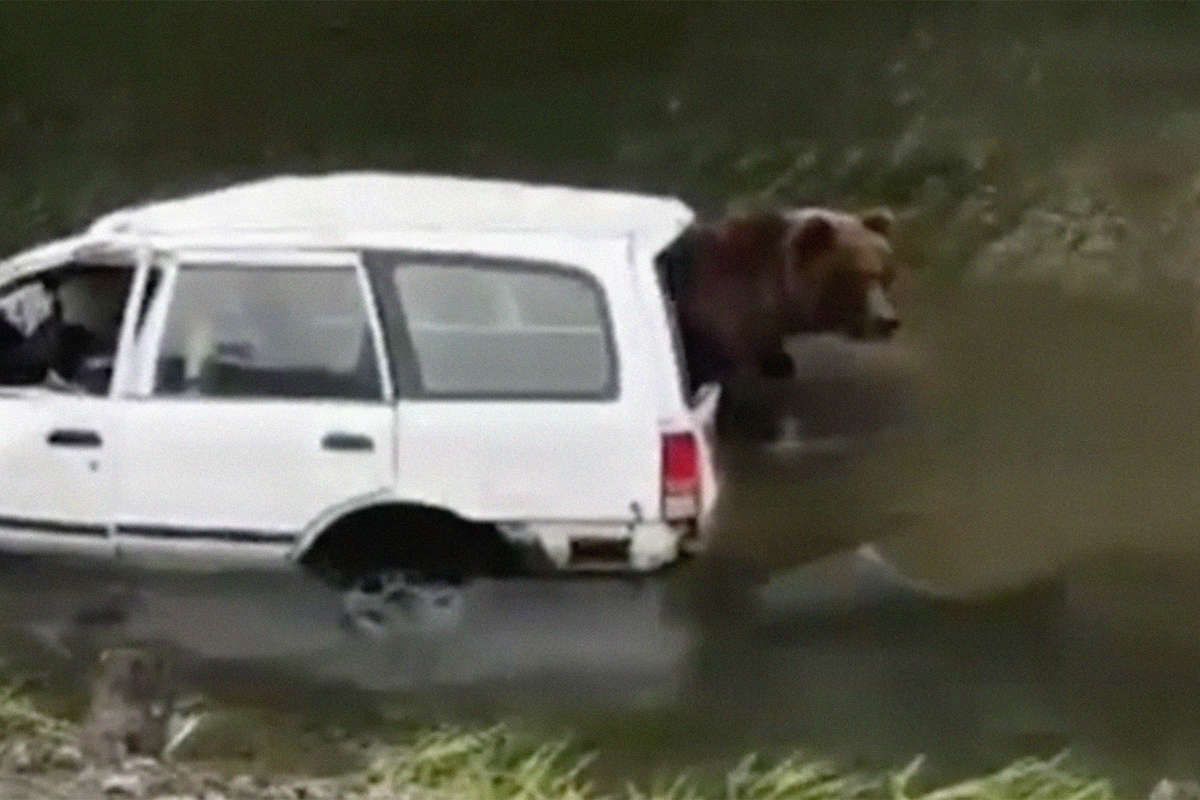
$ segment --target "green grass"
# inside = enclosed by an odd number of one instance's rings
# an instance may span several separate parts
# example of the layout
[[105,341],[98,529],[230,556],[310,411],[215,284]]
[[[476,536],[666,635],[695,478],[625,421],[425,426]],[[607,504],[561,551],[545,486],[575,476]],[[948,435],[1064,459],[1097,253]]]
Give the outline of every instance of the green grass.
[[70,723],[52,716],[39,709],[27,692],[17,682],[6,685],[0,685],[0,747],[4,742],[17,738],[34,738],[56,744],[68,743],[74,741],[77,735],[75,726]]
[[[1109,800],[1115,797],[1111,782],[1087,776],[1072,769],[1065,754],[1051,759],[1026,758],[992,773],[940,787],[927,786],[922,779],[920,756],[898,771],[874,774],[846,771],[833,762],[798,751],[777,759],[750,755],[717,778],[699,778],[686,772],[644,788],[629,781],[622,790],[605,793],[596,788],[589,771],[596,754],[581,751],[572,740],[529,735],[510,723],[481,728],[446,726],[417,732],[394,743],[380,745],[367,771],[343,776],[348,786],[370,785],[398,796],[472,800]],[[0,684],[0,755],[11,741],[26,740],[45,750],[77,741],[77,726],[41,711],[20,683]]]
[[599,793],[587,777],[592,755],[577,753],[568,741],[545,742],[523,736],[511,727],[503,725],[481,730],[443,728],[418,736],[412,743],[387,750],[370,770],[369,781],[397,794],[415,789],[427,790],[437,797],[483,800],[736,800],[1002,800],[1103,800],[1114,797],[1110,782],[1080,775],[1068,767],[1065,756],[1047,760],[1028,758],[990,774],[935,788],[922,785],[920,769],[924,759],[918,758],[899,771],[875,776],[845,772],[832,762],[798,753],[774,760],[751,755],[727,772],[722,781],[701,781],[686,774],[648,789],[631,784],[615,797]]

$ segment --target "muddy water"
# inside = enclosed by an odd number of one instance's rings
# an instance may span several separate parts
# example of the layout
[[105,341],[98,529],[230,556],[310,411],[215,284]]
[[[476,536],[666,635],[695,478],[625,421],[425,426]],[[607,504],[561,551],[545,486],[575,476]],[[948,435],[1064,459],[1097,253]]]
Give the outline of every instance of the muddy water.
[[[721,653],[732,663],[763,665],[743,685],[775,687],[744,692],[744,710],[754,725],[793,725],[843,752],[895,757],[904,749],[941,753],[940,764],[990,764],[1022,749],[1046,752],[1068,746],[1134,782],[1172,771],[1194,774],[1200,759],[1200,667],[1200,388],[1200,343],[1191,327],[1191,309],[1172,298],[1119,302],[1051,297],[1033,292],[958,291],[914,298],[904,336],[894,347],[860,348],[854,358],[828,358],[836,344],[807,342],[797,353],[803,383],[783,405],[812,402],[806,384],[837,398],[807,417],[825,420],[814,446],[791,456],[745,449],[729,460],[730,488],[719,550],[777,571],[763,598],[776,620],[750,650]],[[886,603],[867,613],[811,614],[812,598],[828,602],[828,583],[861,580],[855,571],[829,569],[829,557],[795,570],[790,565],[867,540],[906,576],[956,597],[956,603]]]
[[[1189,310],[1176,302],[1070,302],[1037,293],[958,292],[910,298],[902,338],[888,346],[852,347],[833,339],[796,342],[797,383],[739,387],[734,402],[798,416],[800,435],[785,447],[730,446],[721,457],[727,484],[715,554],[770,574],[748,603],[737,602],[729,585],[698,582],[703,563],[653,579],[484,583],[469,590],[457,629],[403,631],[387,642],[366,642],[337,625],[337,598],[298,576],[132,576],[46,562],[8,563],[0,577],[0,619],[12,633],[9,659],[78,673],[79,654],[109,641],[136,638],[171,642],[180,649],[188,679],[217,698],[281,708],[349,694],[381,711],[427,719],[516,717],[545,732],[571,731],[603,750],[602,775],[650,777],[687,765],[725,765],[749,750],[772,752],[799,746],[871,766],[897,765],[926,752],[932,775],[957,776],[1029,753],[1051,754],[1069,746],[1078,759],[1140,792],[1161,775],[1197,776],[1200,754],[1200,379]],[[699,617],[689,603],[697,586],[719,586],[731,614]],[[868,568],[851,554],[864,541],[925,594]]]

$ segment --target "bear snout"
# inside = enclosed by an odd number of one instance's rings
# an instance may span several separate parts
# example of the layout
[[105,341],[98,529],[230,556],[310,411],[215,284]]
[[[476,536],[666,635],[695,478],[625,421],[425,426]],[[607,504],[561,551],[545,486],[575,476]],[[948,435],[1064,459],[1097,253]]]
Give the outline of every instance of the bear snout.
[[881,285],[873,282],[867,293],[866,302],[864,332],[867,338],[889,338],[900,325],[900,320],[896,311]]

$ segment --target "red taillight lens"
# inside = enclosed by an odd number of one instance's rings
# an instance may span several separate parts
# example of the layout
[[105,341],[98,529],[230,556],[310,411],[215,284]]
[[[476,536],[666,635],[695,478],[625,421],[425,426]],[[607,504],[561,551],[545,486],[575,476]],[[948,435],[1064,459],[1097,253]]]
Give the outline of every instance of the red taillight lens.
[[700,457],[698,443],[693,433],[663,434],[662,447],[663,511],[665,519],[677,519],[697,516],[700,504]]

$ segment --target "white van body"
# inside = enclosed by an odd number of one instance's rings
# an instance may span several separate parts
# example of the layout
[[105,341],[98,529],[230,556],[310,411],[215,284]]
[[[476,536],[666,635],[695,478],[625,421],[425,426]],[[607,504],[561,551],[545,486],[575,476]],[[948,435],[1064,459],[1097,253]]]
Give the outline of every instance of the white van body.
[[[494,525],[509,541],[538,550],[555,570],[655,570],[698,546],[718,493],[710,443],[715,391],[697,403],[687,397],[669,309],[656,276],[654,258],[694,217],[678,200],[633,194],[449,178],[358,173],[272,179],[109,214],[81,234],[0,261],[0,314],[15,329],[31,329],[46,275],[70,305],[80,275],[104,285],[112,268],[129,287],[114,325],[113,358],[98,360],[104,376],[87,388],[62,380],[0,386],[0,550],[54,552],[204,568],[295,563],[340,519],[376,506],[435,508],[467,521]],[[688,497],[671,497],[670,458],[697,472]],[[678,440],[687,446],[679,458],[666,452]]]

